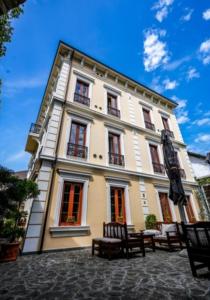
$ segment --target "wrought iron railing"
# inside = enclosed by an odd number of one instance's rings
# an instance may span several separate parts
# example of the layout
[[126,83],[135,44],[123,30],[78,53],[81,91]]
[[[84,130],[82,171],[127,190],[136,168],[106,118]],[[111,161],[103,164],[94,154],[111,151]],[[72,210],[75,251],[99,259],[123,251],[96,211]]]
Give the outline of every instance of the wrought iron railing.
[[120,118],[120,110],[117,109],[110,106],[108,106],[108,114],[115,116],[119,118]]
[[172,138],[174,138],[174,133],[171,131],[167,129],[165,129],[165,132],[169,134],[168,135]]
[[124,164],[124,155],[117,154],[113,153],[109,153],[109,163],[112,164],[123,166],[124,166],[125,162]]
[[164,165],[156,162],[152,162],[153,166],[153,169],[155,173],[158,173],[165,174],[165,169]]
[[146,121],[145,122],[145,127],[148,129],[155,131],[155,127],[153,123]]
[[32,123],[30,127],[30,133],[32,133],[39,134],[41,130],[41,125],[40,125],[36,123]]
[[88,106],[90,106],[90,98],[87,97],[78,93],[75,93],[74,96],[74,101],[82,104]]
[[85,159],[87,158],[87,152],[88,148],[85,146],[80,145],[71,143],[68,143],[67,148],[67,155],[75,157],[77,157]]

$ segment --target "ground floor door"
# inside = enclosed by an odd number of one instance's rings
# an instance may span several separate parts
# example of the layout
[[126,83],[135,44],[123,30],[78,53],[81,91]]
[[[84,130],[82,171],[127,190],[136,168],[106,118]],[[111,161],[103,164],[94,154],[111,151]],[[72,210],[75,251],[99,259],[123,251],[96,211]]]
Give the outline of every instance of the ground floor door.
[[111,194],[111,221],[113,222],[117,222],[122,223],[126,222],[125,203],[124,188],[116,187],[111,187],[110,196]]
[[186,196],[187,200],[187,206],[186,204],[185,209],[188,219],[189,223],[195,223],[196,221],[196,220],[192,206],[190,199],[190,196]]
[[162,213],[163,221],[166,223],[170,223],[174,220],[172,220],[172,215],[169,203],[168,194],[166,193],[159,192],[159,196],[161,209]]

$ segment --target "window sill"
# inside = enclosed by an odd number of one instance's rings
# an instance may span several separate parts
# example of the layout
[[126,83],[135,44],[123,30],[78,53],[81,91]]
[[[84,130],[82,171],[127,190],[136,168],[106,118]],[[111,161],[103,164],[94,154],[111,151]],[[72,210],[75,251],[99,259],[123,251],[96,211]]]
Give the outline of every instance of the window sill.
[[50,227],[50,232],[53,238],[54,237],[74,237],[90,235],[90,226],[88,225],[84,226],[56,226]]

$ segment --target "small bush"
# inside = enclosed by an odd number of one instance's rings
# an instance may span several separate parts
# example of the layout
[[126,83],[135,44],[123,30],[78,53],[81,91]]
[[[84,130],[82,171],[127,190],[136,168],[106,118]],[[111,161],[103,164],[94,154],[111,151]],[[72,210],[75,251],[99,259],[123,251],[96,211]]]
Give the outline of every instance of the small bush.
[[155,227],[157,220],[156,216],[153,214],[151,214],[147,216],[145,221],[146,229],[155,229]]

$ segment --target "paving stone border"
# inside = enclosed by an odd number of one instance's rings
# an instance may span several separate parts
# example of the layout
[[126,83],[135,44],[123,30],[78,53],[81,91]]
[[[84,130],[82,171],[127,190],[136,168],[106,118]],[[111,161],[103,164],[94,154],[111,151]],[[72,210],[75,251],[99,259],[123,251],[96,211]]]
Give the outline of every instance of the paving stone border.
[[147,252],[145,259],[139,255],[128,260],[123,258],[118,259],[114,259],[110,261],[96,256],[92,257],[89,248],[85,250],[54,252],[37,255],[30,255],[18,257],[17,261],[12,263],[4,263],[0,264],[0,300],[13,299],[17,300],[22,299],[42,299],[76,299],[80,300],[85,299],[112,299],[116,300],[149,299],[155,300],[156,299],[166,300],[174,299],[178,300],[183,299],[210,299],[210,282],[208,277],[202,277],[198,279],[192,277],[188,259],[179,256],[177,252],[170,253],[165,251]]

